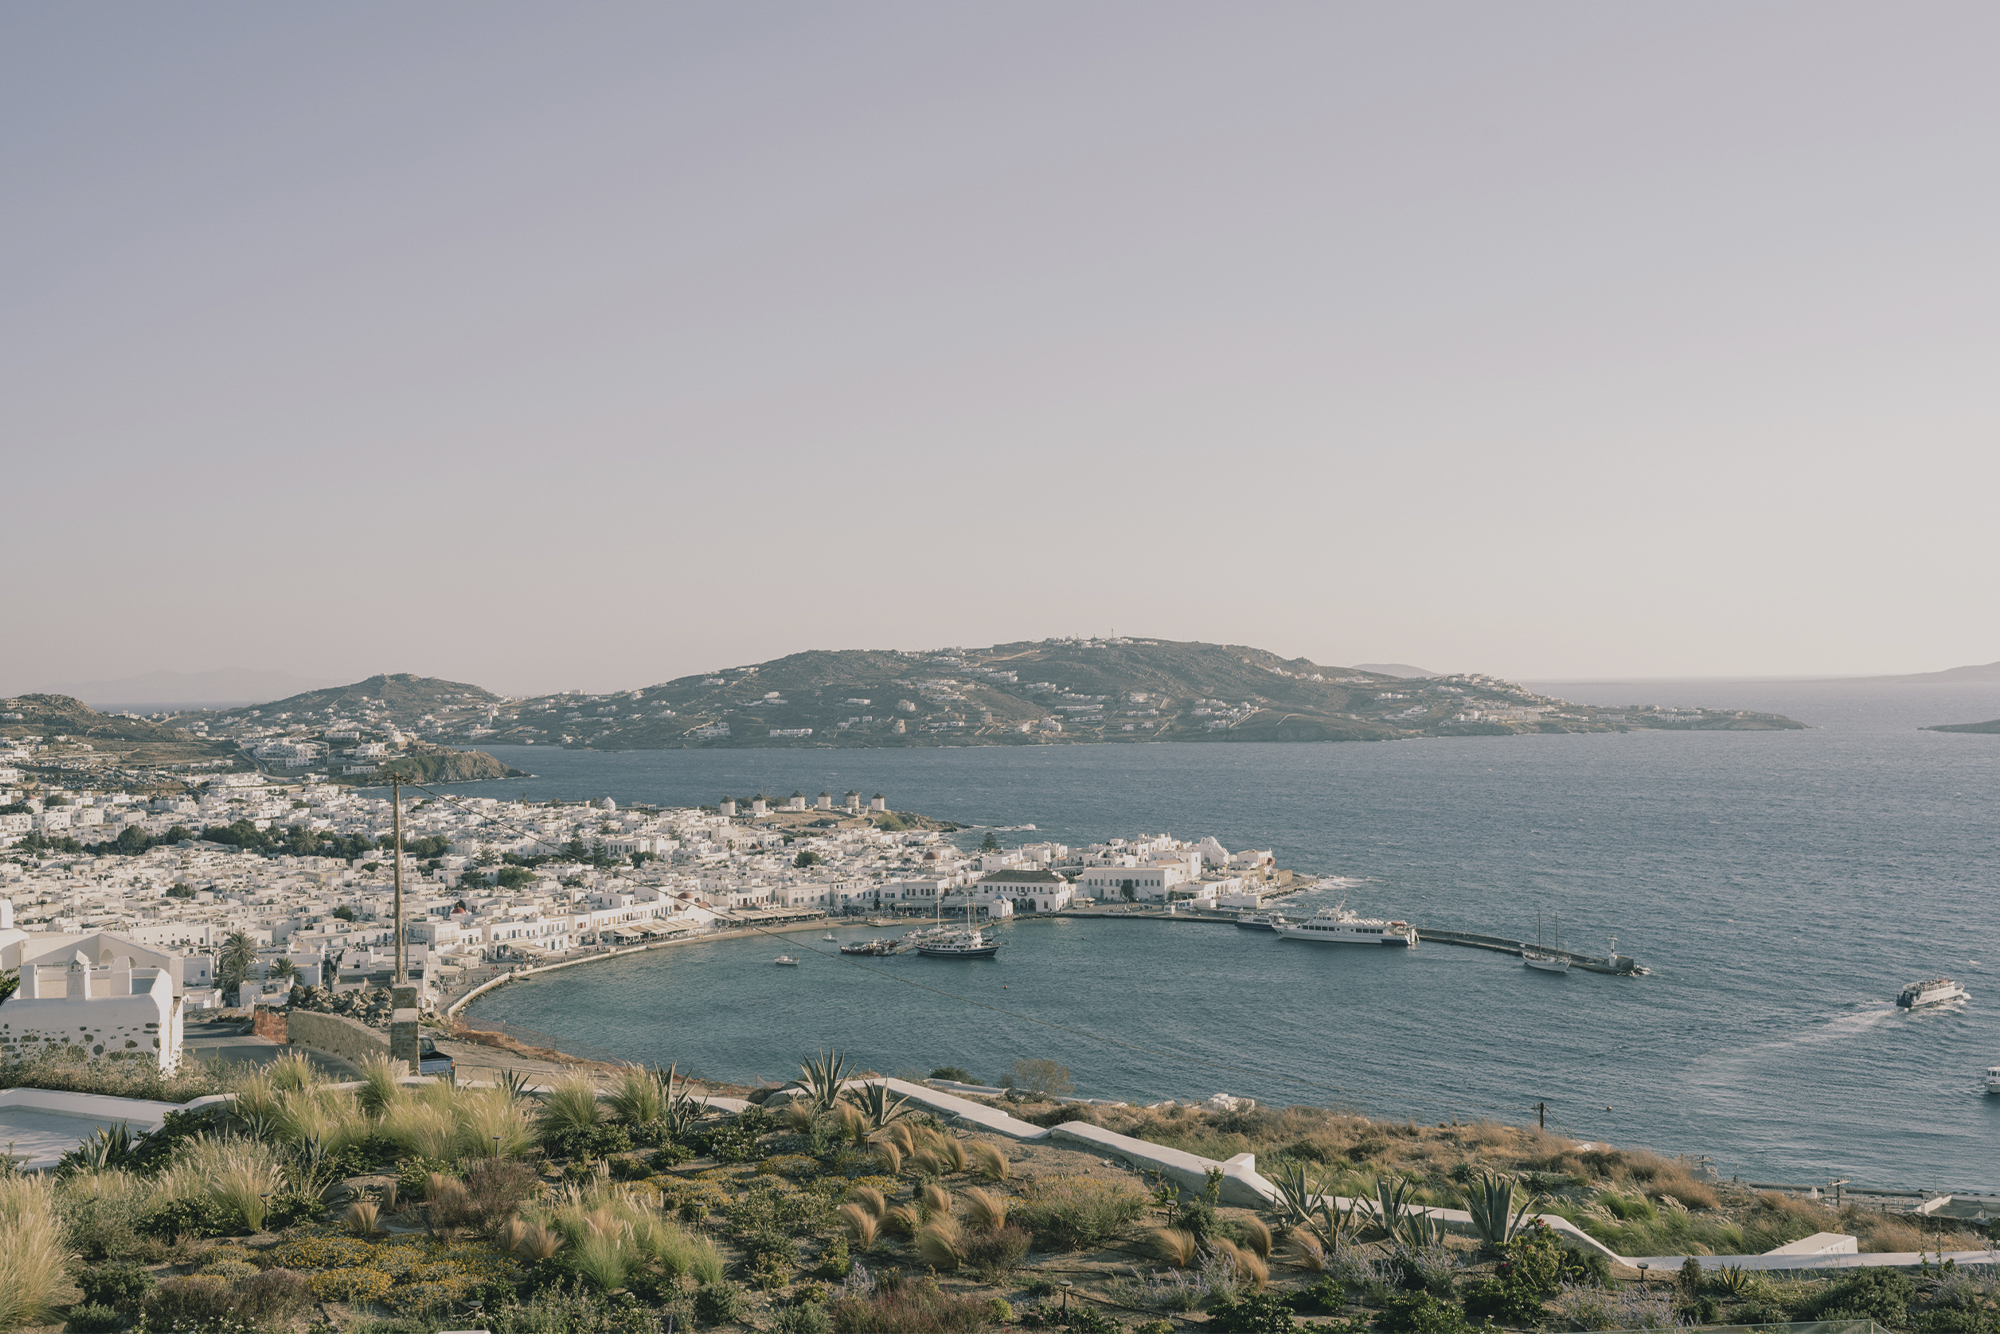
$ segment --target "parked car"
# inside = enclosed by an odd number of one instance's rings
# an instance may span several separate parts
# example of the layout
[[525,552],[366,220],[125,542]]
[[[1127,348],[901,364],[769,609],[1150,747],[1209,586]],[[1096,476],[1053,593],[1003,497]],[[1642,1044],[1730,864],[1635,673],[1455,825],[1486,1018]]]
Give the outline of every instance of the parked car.
[[452,1077],[455,1069],[454,1059],[448,1054],[439,1050],[434,1039],[429,1037],[419,1037],[419,1064],[418,1075]]

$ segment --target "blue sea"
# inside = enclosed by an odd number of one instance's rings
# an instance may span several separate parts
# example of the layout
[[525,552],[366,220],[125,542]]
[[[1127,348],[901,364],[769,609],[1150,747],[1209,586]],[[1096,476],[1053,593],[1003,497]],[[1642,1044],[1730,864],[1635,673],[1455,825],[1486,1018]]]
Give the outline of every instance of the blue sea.
[[[995,1080],[1021,1058],[1052,1057],[1068,1067],[1080,1093],[1141,1102],[1227,1093],[1427,1121],[1480,1116],[1525,1124],[1545,1102],[1549,1125],[1579,1139],[1702,1155],[1745,1180],[2000,1189],[2000,1098],[1984,1095],[1983,1070],[2000,1059],[2000,915],[1993,910],[2000,834],[2000,736],[1926,733],[1924,725],[2000,717],[2000,686],[1684,682],[1543,686],[1555,694],[1600,704],[1660,703],[1777,711],[1813,725],[1802,732],[1567,735],[1346,744],[1180,744],[852,751],[588,752],[499,747],[501,759],[539,776],[462,790],[687,805],[754,791],[882,790],[893,808],[1010,830],[1001,841],[1090,841],[1164,831],[1275,851],[1281,865],[1340,880],[1334,888],[1288,900],[1288,912],[1332,903],[1428,925],[1534,938],[1538,912],[1573,950],[1601,952],[1610,937],[1651,971],[1641,978],[1535,974],[1502,954],[1428,944],[1411,951],[1324,949],[1219,926],[1065,920],[1014,923],[997,961],[842,960],[814,935],[695,944],[568,970],[498,990],[473,1010],[637,1059],[737,1080],[789,1077],[802,1054],[833,1048],[886,1073],[955,1065]],[[1970,1001],[1915,1015],[1893,1009],[1901,985],[1942,972],[1966,984]],[[798,970],[769,966],[781,948],[806,959]]]

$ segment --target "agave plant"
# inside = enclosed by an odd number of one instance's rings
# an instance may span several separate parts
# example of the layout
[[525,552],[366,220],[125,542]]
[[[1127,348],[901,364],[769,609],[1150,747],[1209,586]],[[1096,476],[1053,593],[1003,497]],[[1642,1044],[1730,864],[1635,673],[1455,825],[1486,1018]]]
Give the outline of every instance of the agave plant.
[[1323,1188],[1311,1179],[1304,1164],[1300,1162],[1287,1163],[1277,1174],[1274,1181],[1280,1195],[1275,1203],[1282,1224],[1288,1228],[1303,1226],[1313,1217],[1319,1207],[1317,1198],[1323,1194]]
[[518,1103],[524,1102],[532,1096],[532,1084],[525,1076],[514,1070],[509,1069],[502,1072],[497,1085],[509,1102]]
[[1414,1182],[1391,1175],[1377,1178],[1375,1199],[1368,1202],[1367,1207],[1374,1220],[1392,1239],[1402,1234],[1406,1221],[1418,1207],[1415,1198],[1418,1189]]
[[817,1059],[801,1060],[801,1084],[807,1101],[815,1113],[830,1113],[840,1098],[849,1067],[844,1053],[829,1054],[822,1050]]
[[911,1114],[916,1110],[906,1100],[896,1097],[885,1084],[866,1084],[847,1091],[847,1095],[865,1118],[869,1130],[882,1129],[891,1123]]
[[1516,1184],[1513,1179],[1488,1171],[1468,1191],[1468,1207],[1474,1232],[1484,1246],[1497,1251],[1528,1225],[1528,1219],[1539,1204],[1539,1197],[1530,1195],[1516,1204]]
[[77,1144],[75,1149],[63,1155],[58,1164],[57,1174],[60,1179],[81,1171],[93,1171],[124,1167],[130,1164],[143,1137],[133,1135],[127,1123],[121,1122],[114,1126],[100,1128]]

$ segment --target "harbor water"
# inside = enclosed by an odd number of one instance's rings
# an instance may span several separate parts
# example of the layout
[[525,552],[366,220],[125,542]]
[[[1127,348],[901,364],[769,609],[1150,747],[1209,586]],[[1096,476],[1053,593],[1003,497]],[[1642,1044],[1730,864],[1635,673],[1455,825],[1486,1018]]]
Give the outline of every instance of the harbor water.
[[[1432,1121],[1478,1116],[1525,1123],[1546,1102],[1550,1126],[1580,1139],[1711,1156],[1725,1177],[2000,1189],[2000,1098],[1984,1095],[1983,1070],[2000,1059],[2000,915],[1993,910],[2000,831],[2000,736],[1928,733],[1923,725],[2000,717],[2000,687],[1713,683],[1547,687],[1574,700],[1772,710],[1814,725],[1806,732],[1522,736],[1370,744],[1053,746],[861,751],[694,751],[605,754],[510,746],[494,753],[538,777],[462,787],[468,793],[687,805],[755,792],[884,791],[895,807],[980,826],[1035,826],[999,838],[1080,843],[1160,831],[1275,852],[1281,865],[1329,877],[1327,889],[1285,901],[1288,913],[1335,903],[1432,927],[1528,937],[1559,912],[1566,948],[1601,953],[1611,936],[1650,976],[1544,975],[1500,954],[1426,944],[1412,951],[1317,947],[1215,925],[1058,919],[1009,924],[998,960],[841,959],[819,934],[700,942],[574,968],[498,989],[472,1010],[625,1056],[734,1080],[789,1077],[801,1055],[828,1047],[890,1074],[953,1065],[994,1080],[1021,1058],[1052,1057],[1069,1068],[1080,1093],[1137,1101],[1233,1094]],[[1967,985],[1970,1001],[1912,1015],[1892,1006],[1901,986],[1942,972]],[[803,958],[798,969],[770,966],[781,950]]]

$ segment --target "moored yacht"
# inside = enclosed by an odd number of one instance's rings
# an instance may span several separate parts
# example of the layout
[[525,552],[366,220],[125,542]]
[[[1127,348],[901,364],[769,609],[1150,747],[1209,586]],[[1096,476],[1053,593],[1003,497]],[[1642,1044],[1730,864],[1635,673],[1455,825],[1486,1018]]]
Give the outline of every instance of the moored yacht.
[[1413,947],[1417,944],[1418,934],[1415,928],[1400,920],[1366,919],[1341,906],[1320,910],[1312,918],[1297,922],[1289,921],[1274,922],[1273,929],[1285,938],[1328,944],[1347,944]]
[[917,945],[917,952],[924,957],[941,958],[991,958],[996,956],[1001,943],[996,939],[990,938],[982,931],[974,929],[927,940]]
[[1235,925],[1240,929],[1267,931],[1275,931],[1279,925],[1288,920],[1280,913],[1254,913],[1238,916]]
[[1913,1009],[1950,1002],[1969,995],[1964,987],[1946,976],[1907,985],[1898,996],[1896,1003],[1899,1008]]

